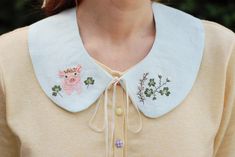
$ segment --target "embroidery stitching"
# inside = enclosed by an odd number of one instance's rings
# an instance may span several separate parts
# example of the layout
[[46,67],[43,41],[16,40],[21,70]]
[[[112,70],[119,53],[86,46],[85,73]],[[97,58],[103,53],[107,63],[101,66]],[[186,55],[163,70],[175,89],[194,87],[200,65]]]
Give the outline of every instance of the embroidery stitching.
[[[59,70],[58,75],[62,80],[61,85],[54,85],[52,88],[52,96],[56,96],[59,95],[62,97],[63,97],[61,93],[59,93],[63,90],[67,95],[71,95],[73,92],[77,92],[78,96],[82,91],[82,83],[80,73],[81,75],[82,66],[80,65],[75,66],[77,67],[68,68],[62,71],[60,71]],[[94,77],[87,77],[87,78],[84,82],[88,89],[89,85],[94,85],[95,81],[93,78]]]
[[144,87],[145,82],[148,78],[146,77],[150,74],[149,73],[145,73],[144,72],[143,77],[144,78],[140,79],[140,84],[139,82],[140,85],[138,87],[138,94],[137,92],[138,97],[140,100],[140,102],[144,103],[145,99],[146,99],[144,95],[144,92],[143,92],[145,88]]
[[[155,78],[150,78],[149,80],[148,77],[149,73],[144,73],[142,79],[140,79],[139,83],[138,90],[137,94],[140,101],[141,103],[142,101],[143,105],[146,99],[147,98],[151,98],[153,100],[157,100],[157,94],[159,93],[161,96],[166,95],[164,96],[169,96],[171,93],[169,89],[169,87],[165,86],[167,83],[172,82],[168,79],[170,78],[166,78],[166,79],[163,83],[162,80],[162,75],[158,74],[159,81],[157,86],[156,83]],[[148,84],[146,85],[149,87],[146,87],[145,83],[148,79]]]
[[58,94],[62,97],[63,97],[60,92],[62,89],[60,85],[54,85],[56,86],[52,87],[52,92],[53,90],[52,94],[53,96],[57,96]]
[[95,79],[94,81],[93,77],[87,77],[87,78],[84,82],[84,83],[87,87],[88,89],[89,85],[94,85]]

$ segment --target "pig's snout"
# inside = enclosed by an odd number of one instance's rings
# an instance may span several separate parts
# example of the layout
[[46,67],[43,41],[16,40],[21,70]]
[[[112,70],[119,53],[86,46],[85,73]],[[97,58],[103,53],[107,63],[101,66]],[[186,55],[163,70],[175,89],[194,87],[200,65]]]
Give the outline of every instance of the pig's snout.
[[77,80],[74,78],[70,78],[69,82],[72,83],[73,83]]

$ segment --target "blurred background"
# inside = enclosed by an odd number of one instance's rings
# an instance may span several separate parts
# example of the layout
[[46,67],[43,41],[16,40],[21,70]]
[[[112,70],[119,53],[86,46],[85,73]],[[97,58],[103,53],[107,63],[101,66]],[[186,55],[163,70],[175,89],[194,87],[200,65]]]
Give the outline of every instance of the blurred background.
[[[177,8],[193,15],[202,19],[214,21],[223,25],[235,31],[235,0],[163,0],[163,3],[173,7]],[[28,25],[45,17],[43,13],[42,13],[40,9],[40,4],[41,6],[40,0],[0,0],[0,34],[8,32],[17,28],[22,27]]]

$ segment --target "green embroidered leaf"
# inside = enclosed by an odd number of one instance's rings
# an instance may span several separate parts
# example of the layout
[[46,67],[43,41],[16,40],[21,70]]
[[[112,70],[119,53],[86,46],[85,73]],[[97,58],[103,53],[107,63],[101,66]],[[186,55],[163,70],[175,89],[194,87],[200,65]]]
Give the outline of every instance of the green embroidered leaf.
[[164,87],[163,90],[161,90],[159,91],[161,95],[164,95],[169,96],[170,94],[169,88],[168,87]]
[[147,97],[151,97],[153,93],[153,89],[146,88],[145,92],[144,92],[146,96]]
[[170,94],[169,90],[166,94],[166,96],[169,96]]
[[168,87],[164,87],[163,89],[164,91],[168,91],[170,89]]
[[150,88],[152,85],[153,87],[157,84],[156,83],[154,79],[150,79],[148,84]]
[[55,87],[52,87],[52,91],[55,91]]
[[88,85],[92,85],[96,82],[95,81],[92,77],[86,77],[88,78],[84,81],[85,85],[90,86]]
[[53,88],[53,92],[54,91],[58,93],[60,90],[61,92],[61,87],[59,85],[55,85]]
[[61,87],[58,85],[59,86],[55,85],[52,89],[53,91],[57,92],[61,91]]
[[57,96],[57,93],[55,92],[52,93],[53,96]]
[[62,96],[59,92],[63,89],[59,86],[61,85],[54,85],[52,88],[52,92],[53,90],[52,94],[53,96],[57,96],[59,94],[62,98]]

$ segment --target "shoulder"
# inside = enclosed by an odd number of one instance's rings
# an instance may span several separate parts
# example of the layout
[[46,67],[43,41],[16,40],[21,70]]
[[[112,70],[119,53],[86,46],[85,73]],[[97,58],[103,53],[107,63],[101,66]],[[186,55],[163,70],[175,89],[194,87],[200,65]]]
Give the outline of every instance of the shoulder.
[[26,36],[27,32],[29,26],[25,26],[25,27],[18,28],[14,30],[1,35],[0,36],[0,44],[2,45],[3,43],[8,41],[9,40],[13,41],[14,42],[16,40],[20,41],[19,40],[20,38],[20,40]]
[[0,62],[1,64],[8,63],[12,63],[16,60],[19,60],[22,55],[25,56],[26,53],[28,48],[27,49],[28,37],[28,26],[24,27],[22,27],[14,30],[10,32],[4,34],[0,36]]
[[204,48],[206,52],[210,54],[210,56],[216,58],[220,58],[225,62],[227,62],[229,59],[234,48],[235,44],[235,33],[231,30],[224,26],[218,23],[211,21],[206,20],[202,20],[205,32],[205,46]]
[[26,43],[27,39],[27,36],[28,26],[24,27],[22,27],[14,30],[10,32],[3,34],[0,36],[0,53],[3,53],[3,51],[8,51],[6,50],[11,49],[15,47],[15,46],[22,45],[22,43]]
[[233,43],[235,39],[235,33],[231,30],[224,26],[218,23],[211,21],[205,20],[201,20],[204,26],[206,39],[212,41],[209,43],[213,43],[217,42],[220,45],[224,45],[228,44],[228,45]]

